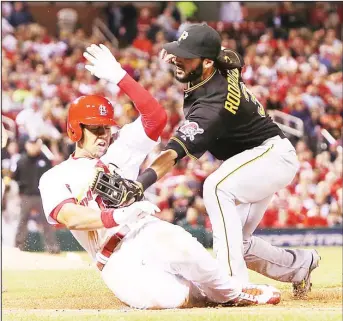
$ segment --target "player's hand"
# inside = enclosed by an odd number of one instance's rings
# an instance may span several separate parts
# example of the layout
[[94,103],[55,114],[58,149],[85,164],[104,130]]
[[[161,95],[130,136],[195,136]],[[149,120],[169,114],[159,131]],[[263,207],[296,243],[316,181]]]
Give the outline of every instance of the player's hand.
[[102,44],[98,45],[92,44],[91,46],[86,48],[86,52],[83,53],[83,56],[87,59],[90,64],[86,65],[85,68],[98,78],[107,80],[117,85],[123,78],[126,74],[126,71],[124,70],[108,48]]
[[168,54],[166,50],[164,49],[162,49],[159,55],[160,59],[164,60],[163,61],[167,63],[174,64],[175,62],[175,60],[176,56],[172,54]]
[[160,212],[160,209],[155,205],[148,201],[140,201],[142,202],[137,202],[129,206],[123,208],[115,209],[113,213],[113,217],[116,222],[121,225],[122,224],[128,224],[136,222],[145,217],[149,215],[153,215],[157,212]]
[[142,200],[144,196],[144,191],[142,185],[138,182],[131,180],[122,178],[121,185],[120,184],[121,189],[123,192],[123,197],[120,206],[128,206],[133,203]]

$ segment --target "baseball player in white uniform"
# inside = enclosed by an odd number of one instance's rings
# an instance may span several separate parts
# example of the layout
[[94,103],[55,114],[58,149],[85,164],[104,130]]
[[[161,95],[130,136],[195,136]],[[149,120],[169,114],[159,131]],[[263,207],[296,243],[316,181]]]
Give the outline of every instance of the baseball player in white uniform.
[[94,75],[117,84],[132,100],[140,114],[138,119],[122,128],[117,139],[112,143],[111,126],[115,125],[113,108],[109,100],[103,97],[94,95],[80,97],[70,105],[67,125],[69,137],[76,143],[76,149],[69,159],[54,167],[42,176],[39,187],[47,220],[53,225],[62,224],[69,229],[77,240],[96,262],[105,283],[119,299],[131,307],[144,309],[153,308],[176,308],[192,305],[192,302],[207,301],[218,303],[247,304],[277,304],[280,300],[280,292],[273,287],[265,285],[250,285],[243,288],[241,284],[225,273],[216,260],[188,233],[179,227],[160,220],[152,215],[160,210],[149,201],[141,201],[123,208],[111,208],[108,202],[91,189],[92,182],[99,169],[110,175],[115,172],[128,178],[135,179],[139,171],[139,167],[147,155],[158,143],[159,137],[166,123],[166,113],[156,100],[124,71],[106,46],[91,45],[84,55],[91,64],[85,67]]

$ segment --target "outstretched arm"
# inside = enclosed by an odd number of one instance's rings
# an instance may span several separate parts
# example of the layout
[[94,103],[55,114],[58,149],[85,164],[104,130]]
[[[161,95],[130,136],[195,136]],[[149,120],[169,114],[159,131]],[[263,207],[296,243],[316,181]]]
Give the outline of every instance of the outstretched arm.
[[122,80],[117,84],[129,97],[134,103],[141,116],[144,129],[145,132],[150,139],[157,141],[167,123],[167,115],[164,109],[151,94],[130,76],[127,73]]
[[152,95],[130,76],[126,72],[117,61],[108,48],[103,45],[98,46],[94,44],[92,44],[83,55],[91,65],[86,65],[86,69],[100,79],[105,79],[119,86],[119,88],[125,92],[133,102],[141,115],[143,127],[145,132],[150,139],[157,141],[163,130],[167,122],[167,114],[163,108]]

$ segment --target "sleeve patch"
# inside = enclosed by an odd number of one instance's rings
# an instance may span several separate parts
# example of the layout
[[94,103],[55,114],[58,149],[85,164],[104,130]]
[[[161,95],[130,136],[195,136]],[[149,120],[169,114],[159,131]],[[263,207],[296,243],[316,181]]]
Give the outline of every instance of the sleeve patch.
[[203,134],[204,132],[205,131],[201,128],[199,126],[196,122],[193,121],[191,122],[187,120],[179,129],[179,131],[183,134],[181,137],[182,139],[187,140],[188,137],[190,141],[194,141],[194,139],[197,134]]

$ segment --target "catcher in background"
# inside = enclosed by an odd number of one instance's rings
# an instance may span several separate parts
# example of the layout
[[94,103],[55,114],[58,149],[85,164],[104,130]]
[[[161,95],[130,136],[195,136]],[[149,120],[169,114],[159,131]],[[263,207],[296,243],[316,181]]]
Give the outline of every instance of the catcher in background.
[[[299,165],[294,147],[281,130],[272,120],[261,104],[245,85],[241,76],[242,64],[232,69],[231,63],[242,61],[237,53],[228,49],[222,55],[220,35],[212,28],[205,24],[192,24],[187,27],[178,40],[164,45],[163,59],[175,65],[174,76],[180,83],[185,83],[183,108],[185,121],[172,136],[164,150],[146,170],[138,177],[137,181],[130,183],[138,193],[130,192],[126,201],[130,203],[132,194],[134,200],[140,200],[143,192],[172,169],[176,162],[186,156],[197,160],[207,151],[224,163],[204,181],[203,196],[205,205],[212,224],[214,250],[218,259],[229,275],[237,277],[243,284],[248,282],[248,268],[279,281],[293,283],[293,293],[296,298],[304,298],[311,289],[310,274],[318,266],[320,258],[314,249],[285,249],[274,246],[253,234],[261,220],[274,194],[291,183],[297,172]],[[229,68],[222,64],[228,61]]]
[[[263,304],[268,303],[277,304],[280,300],[280,292],[273,287],[265,285],[248,285],[243,289],[241,284],[223,272],[218,263],[199,242],[182,228],[160,220],[152,215],[160,210],[148,201],[142,201],[123,208],[115,208],[122,182],[121,175],[133,179],[137,177],[140,165],[148,154],[158,143],[159,137],[166,123],[166,113],[156,100],[124,71],[106,46],[91,45],[83,55],[92,64],[85,66],[93,75],[117,84],[133,101],[140,114],[138,119],[122,128],[117,139],[113,142],[111,136],[111,126],[115,125],[113,107],[108,99],[97,95],[83,96],[75,100],[69,107],[67,126],[69,136],[76,144],[75,152],[65,161],[45,173],[40,180],[40,190],[46,217],[50,224],[62,224],[69,229],[77,240],[95,261],[105,283],[121,301],[132,307],[144,309],[153,308],[178,308],[205,301],[238,305]],[[97,176],[97,182],[93,182],[96,172],[103,173]],[[104,193],[110,197],[103,197],[98,193]]]

